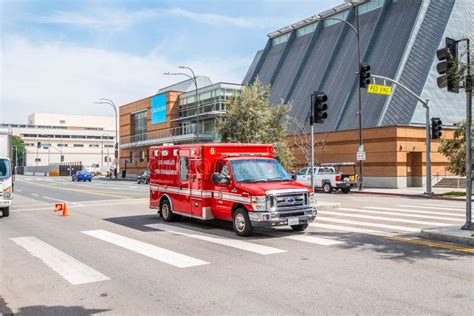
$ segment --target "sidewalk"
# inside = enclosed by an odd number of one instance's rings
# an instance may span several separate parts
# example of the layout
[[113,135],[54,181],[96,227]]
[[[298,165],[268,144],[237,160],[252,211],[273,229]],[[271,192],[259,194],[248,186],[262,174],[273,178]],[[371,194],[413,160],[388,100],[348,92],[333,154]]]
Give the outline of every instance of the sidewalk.
[[356,188],[352,189],[350,193],[359,194],[369,194],[382,195],[405,196],[422,198],[435,199],[466,201],[465,196],[447,196],[442,194],[449,192],[463,192],[467,191],[463,188],[432,188],[433,194],[434,195],[430,196],[424,194],[426,188],[422,187],[414,187],[410,188],[395,189],[379,188],[364,188],[363,191],[360,191]]
[[448,242],[466,245],[470,246],[474,246],[474,230],[461,230],[459,225],[454,226],[447,226],[437,227],[422,229],[419,236],[426,239]]

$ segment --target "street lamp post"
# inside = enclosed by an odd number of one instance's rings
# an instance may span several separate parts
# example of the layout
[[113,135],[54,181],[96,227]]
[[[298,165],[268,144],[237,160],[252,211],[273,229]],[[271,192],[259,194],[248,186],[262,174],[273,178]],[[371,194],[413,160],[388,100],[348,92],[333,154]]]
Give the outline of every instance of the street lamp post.
[[115,156],[114,154],[115,160],[115,166],[114,175],[116,179],[118,176],[118,164],[119,160],[118,141],[118,122],[117,111],[115,103],[111,100],[106,98],[101,98],[100,101],[93,103],[100,104],[108,104],[113,107],[115,116]]
[[[343,19],[331,17],[325,19],[324,17],[320,16],[319,17],[324,20],[334,20],[342,22],[349,26],[356,36],[357,42],[357,59],[358,63],[357,67],[357,73],[359,76],[360,70],[361,61],[360,44],[359,20],[358,7],[359,6],[355,6],[356,12],[356,26]],[[357,114],[358,118],[358,131],[359,147],[359,151],[363,144],[362,133],[362,113],[361,88],[359,83],[358,92],[358,110]],[[359,190],[363,190],[363,163],[362,159],[359,163],[359,175],[360,179],[359,184]],[[354,5],[355,4],[351,1],[346,1]]]
[[199,123],[200,105],[198,99],[198,92],[197,79],[195,74],[192,68],[185,66],[179,66],[178,68],[182,69],[186,69],[190,71],[192,74],[192,76],[186,73],[173,73],[167,72],[163,74],[166,75],[180,75],[185,76],[192,80],[193,80],[195,88],[195,95],[196,109],[197,107],[196,114],[196,142],[199,143]]

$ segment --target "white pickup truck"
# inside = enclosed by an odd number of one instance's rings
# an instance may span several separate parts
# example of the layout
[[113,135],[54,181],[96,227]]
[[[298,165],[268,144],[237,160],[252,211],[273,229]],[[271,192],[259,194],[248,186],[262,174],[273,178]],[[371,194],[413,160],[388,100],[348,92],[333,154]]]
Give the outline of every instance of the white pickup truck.
[[[336,173],[335,168],[331,167],[314,167],[314,188],[315,190],[319,189],[326,193],[330,193],[334,190],[339,190],[345,193],[349,193],[351,189],[350,181],[345,180],[342,179],[342,175],[340,173]],[[311,186],[311,167],[305,167],[295,174],[296,181],[305,185]]]

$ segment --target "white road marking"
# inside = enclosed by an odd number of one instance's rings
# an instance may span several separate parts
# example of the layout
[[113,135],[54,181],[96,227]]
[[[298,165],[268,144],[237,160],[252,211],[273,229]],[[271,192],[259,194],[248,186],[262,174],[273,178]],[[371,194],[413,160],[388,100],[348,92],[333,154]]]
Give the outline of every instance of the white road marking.
[[395,206],[406,207],[411,207],[425,209],[433,209],[446,210],[461,211],[465,211],[464,209],[460,208],[447,207],[441,206],[440,208],[440,205],[434,206],[424,206],[406,205],[397,205]]
[[36,197],[39,197],[39,194],[33,193],[30,194],[34,196]]
[[256,244],[245,241],[212,235],[178,227],[173,226],[164,224],[150,224],[145,226],[155,229],[170,232],[172,233],[213,243],[255,253],[265,255],[280,253],[286,252],[287,251],[271,247]]
[[452,225],[452,223],[432,222],[420,221],[403,219],[388,217],[376,216],[366,215],[354,214],[345,212],[341,212],[337,211],[338,212],[325,211],[321,211],[319,212],[323,215],[332,215],[348,217],[367,219],[381,220],[384,221],[397,222],[415,224],[424,225],[441,226],[445,226]]
[[393,211],[399,212],[414,213],[423,214],[442,215],[447,215],[453,217],[465,217],[465,215],[459,214],[455,214],[442,212],[434,211],[423,211],[419,210],[403,209],[396,208],[376,207],[365,207],[363,208],[370,209],[375,209]]
[[57,201],[65,202],[64,200],[50,197],[44,196],[42,196],[42,198],[50,200]]
[[462,219],[456,219],[444,217],[434,216],[425,215],[409,214],[396,212],[384,211],[377,211],[361,209],[347,208],[339,208],[339,209],[353,212],[366,213],[372,214],[389,215],[402,216],[414,218],[420,218],[435,219],[451,221],[459,222]]
[[[82,204],[79,203],[83,203],[88,202],[90,201],[80,202],[71,202],[70,208],[82,207],[101,206],[112,206],[116,205],[137,204],[146,204],[147,201],[148,203],[148,199],[144,202],[143,199],[136,199],[140,201],[136,201],[125,202],[109,203],[102,203]],[[15,207],[15,212],[25,212],[30,211],[47,210],[51,210],[51,205],[50,207],[34,208],[20,209],[16,209]]]
[[285,236],[282,238],[288,239],[310,243],[315,244],[326,246],[328,246],[340,244],[344,244],[345,242],[333,240],[334,239],[330,239],[312,236],[304,235],[295,234],[297,235],[293,235]]
[[[341,224],[348,224],[360,226],[374,227],[388,229],[396,231],[419,232],[420,232],[420,228],[414,228],[410,227],[382,224],[369,222],[355,221],[336,218],[328,218],[320,216],[319,215],[317,221],[320,221]],[[312,223],[314,224],[310,224],[311,226],[315,226],[316,224]]]
[[176,252],[130,238],[120,235],[103,230],[94,230],[92,231],[81,231],[85,234],[99,239],[143,255],[179,268],[184,268],[208,264],[209,263],[195,258],[180,254]]
[[15,192],[17,192],[21,193],[22,191],[23,190],[15,189]]
[[375,230],[366,229],[355,227],[344,226],[328,224],[323,224],[318,222],[316,223],[311,224],[311,226],[318,228],[332,229],[351,232],[368,234],[372,235],[381,236],[393,236],[393,234],[391,233]]
[[38,258],[50,268],[70,283],[74,285],[83,284],[100,281],[109,280],[109,278],[85,264],[35,237],[19,237],[17,238],[10,238],[13,242],[22,247],[33,256]]

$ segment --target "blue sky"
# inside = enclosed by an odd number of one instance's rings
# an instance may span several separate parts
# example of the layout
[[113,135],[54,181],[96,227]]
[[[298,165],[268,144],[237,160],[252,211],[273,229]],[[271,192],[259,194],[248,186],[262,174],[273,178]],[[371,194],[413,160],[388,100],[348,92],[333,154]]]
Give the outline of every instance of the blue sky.
[[244,75],[257,50],[262,49],[270,32],[325,10],[343,2],[342,0],[292,1],[287,0],[237,1],[109,1],[10,1],[0,0],[1,36],[1,101],[0,122],[26,122],[26,116],[33,112],[110,115],[109,111],[92,103],[100,97],[108,97],[120,105],[154,94],[159,88],[184,78],[162,76],[162,72],[175,71],[177,66],[183,64],[194,68],[197,74],[210,76],[213,81],[241,82]]

